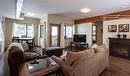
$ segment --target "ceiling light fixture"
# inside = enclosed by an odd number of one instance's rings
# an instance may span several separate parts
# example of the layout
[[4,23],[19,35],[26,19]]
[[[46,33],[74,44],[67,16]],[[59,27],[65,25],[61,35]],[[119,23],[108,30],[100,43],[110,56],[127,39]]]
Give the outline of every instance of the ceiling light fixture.
[[82,13],[87,13],[91,11],[92,10],[88,8],[84,8],[80,10]]
[[20,16],[18,20],[24,20],[24,13],[20,13]]
[[25,15],[29,16],[34,16],[35,14],[30,12]]
[[22,8],[23,2],[23,0],[17,0],[16,3],[16,19],[19,19]]

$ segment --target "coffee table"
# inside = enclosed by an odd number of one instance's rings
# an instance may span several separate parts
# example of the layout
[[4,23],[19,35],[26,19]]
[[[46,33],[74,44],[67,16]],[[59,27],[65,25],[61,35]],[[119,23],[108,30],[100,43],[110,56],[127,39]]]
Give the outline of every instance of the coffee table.
[[[55,73],[59,73],[61,68],[59,64],[56,63],[54,64],[55,63],[51,64],[52,62],[48,64],[50,65],[47,65],[45,59],[49,59],[47,60],[52,61],[52,60],[49,56],[48,58],[40,59],[37,60],[37,62],[40,61],[42,62],[33,64],[31,63],[34,61],[28,62],[21,64],[19,71],[19,76],[45,76]],[[35,69],[36,68],[37,69],[39,67],[41,68],[37,70],[29,70],[30,69],[30,65],[31,65],[31,69]]]

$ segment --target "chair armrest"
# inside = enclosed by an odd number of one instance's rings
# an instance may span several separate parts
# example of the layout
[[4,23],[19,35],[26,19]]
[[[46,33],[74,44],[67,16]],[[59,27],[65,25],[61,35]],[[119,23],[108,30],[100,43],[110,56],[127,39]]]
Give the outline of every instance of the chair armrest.
[[62,70],[65,76],[72,76],[73,72],[72,73],[73,69],[72,66],[70,66],[66,65],[64,61],[63,61],[59,58],[55,56],[51,56],[52,59],[62,67]]

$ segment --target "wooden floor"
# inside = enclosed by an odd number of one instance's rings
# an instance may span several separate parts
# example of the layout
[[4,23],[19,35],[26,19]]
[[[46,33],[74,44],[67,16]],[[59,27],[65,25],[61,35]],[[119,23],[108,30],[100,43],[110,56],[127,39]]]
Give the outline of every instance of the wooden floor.
[[120,58],[110,56],[110,64],[109,69],[104,70],[103,74],[102,72],[101,75],[98,76],[130,76],[130,60],[128,60]]

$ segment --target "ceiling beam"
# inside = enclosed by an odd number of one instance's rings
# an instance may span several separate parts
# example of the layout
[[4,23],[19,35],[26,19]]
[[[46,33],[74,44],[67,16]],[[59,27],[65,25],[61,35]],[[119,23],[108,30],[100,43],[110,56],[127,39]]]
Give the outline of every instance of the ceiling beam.
[[83,23],[94,22],[102,21],[111,20],[125,18],[130,18],[130,10],[126,10],[126,11],[117,12],[103,15],[93,17],[81,19],[75,20],[74,23],[77,24]]

